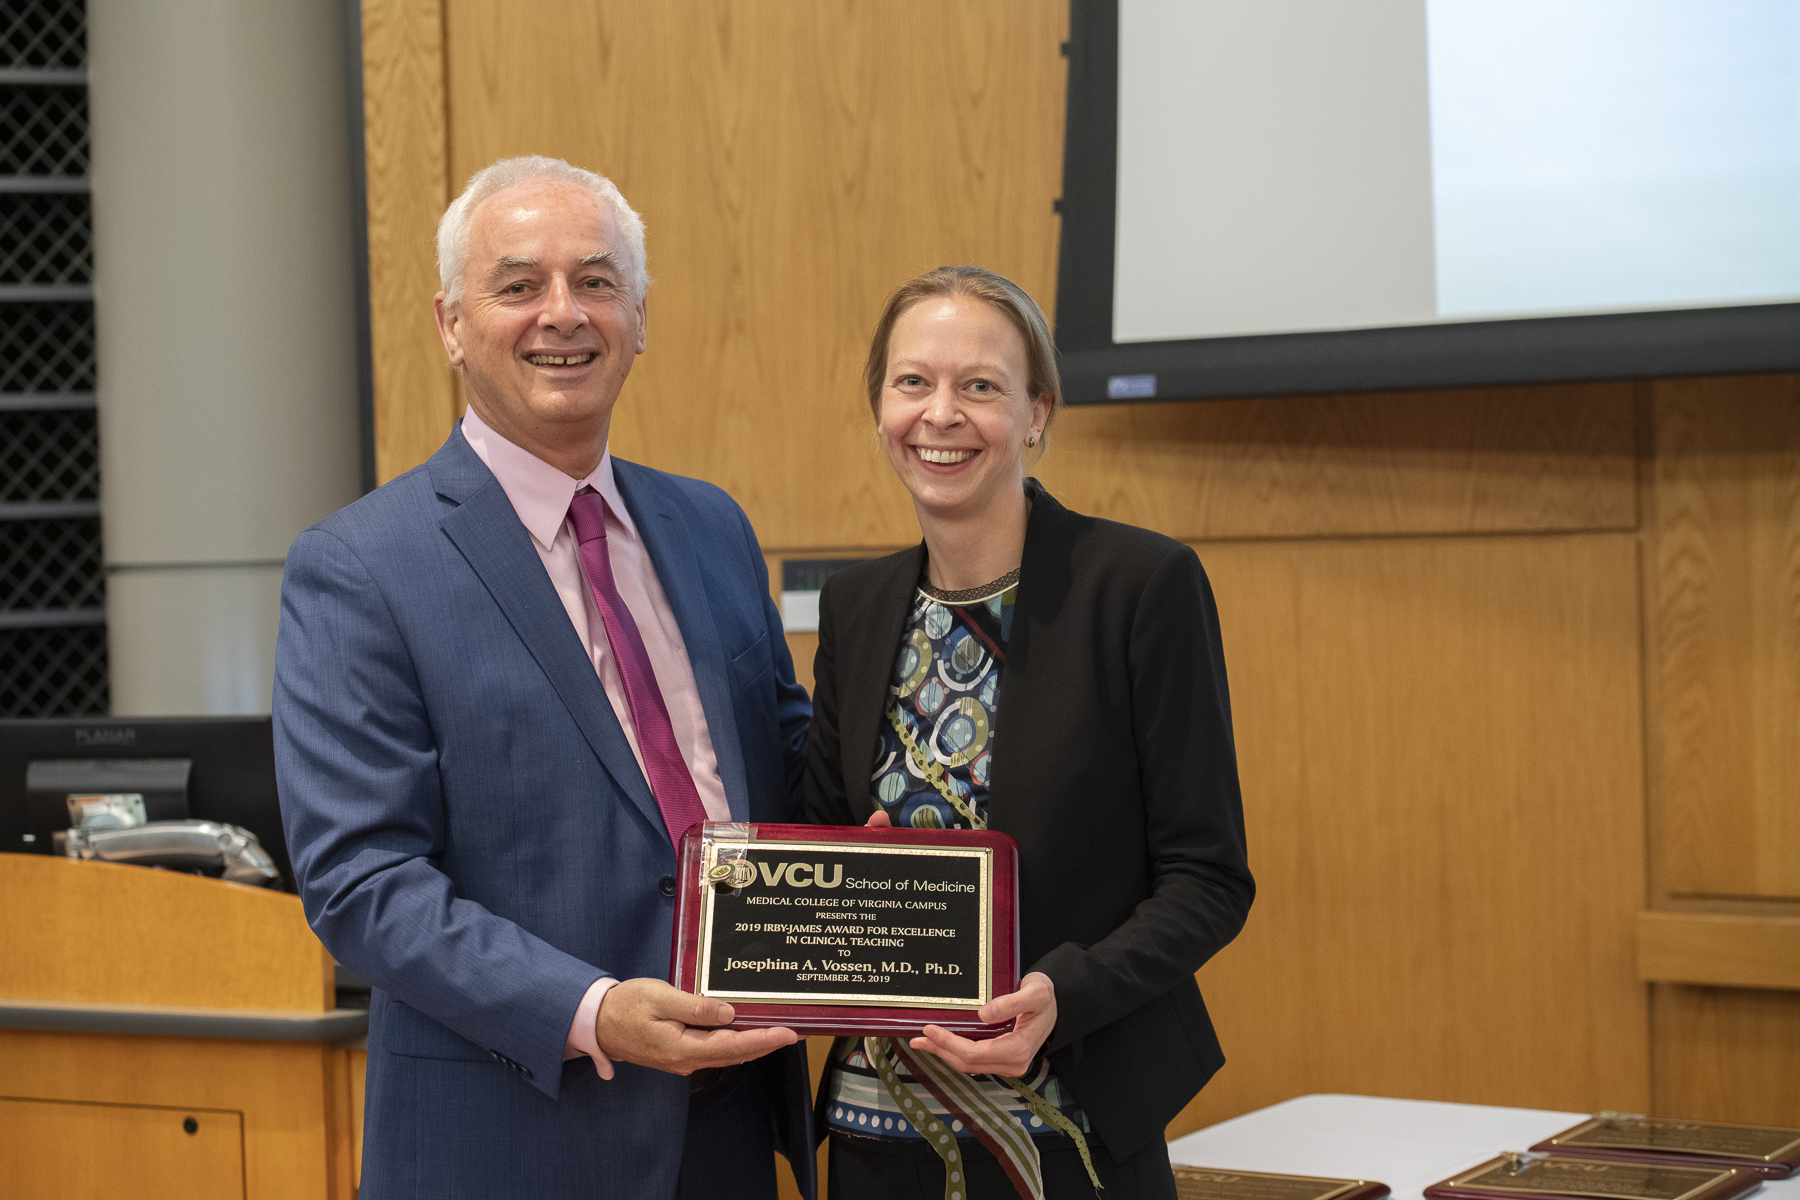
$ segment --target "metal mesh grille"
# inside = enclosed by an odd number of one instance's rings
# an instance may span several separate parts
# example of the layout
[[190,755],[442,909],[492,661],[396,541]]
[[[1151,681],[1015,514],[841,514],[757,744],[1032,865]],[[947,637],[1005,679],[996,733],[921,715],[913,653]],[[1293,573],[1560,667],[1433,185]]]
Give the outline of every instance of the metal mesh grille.
[[[88,168],[88,95],[76,75],[65,86],[19,82],[0,86],[0,176],[38,176],[67,191],[0,193],[0,284],[19,289],[0,305],[0,392],[23,392],[25,407],[0,409],[0,504],[15,506],[0,525],[0,716],[90,716],[108,711],[105,625],[92,623],[107,602],[99,517],[69,514],[93,510],[99,491],[99,444],[93,408],[35,408],[30,394],[94,391],[94,304],[75,300],[23,299],[34,286],[78,286],[94,280],[93,211],[85,191]],[[84,0],[0,0],[0,68],[86,68],[86,17]]]
[[91,281],[90,197],[84,193],[70,194],[0,194],[0,283],[83,284]]
[[101,607],[105,599],[101,557],[100,523],[97,518],[8,521],[0,524],[0,610],[21,611]]
[[106,632],[103,625],[67,628],[0,630],[0,717],[105,715],[109,706],[106,654]]
[[0,391],[92,391],[95,387],[95,350],[91,302],[43,302],[0,305]]
[[[15,82],[0,85],[0,176],[33,176],[62,191],[0,190],[0,284],[17,290],[0,305],[0,392],[26,395],[23,408],[0,410],[0,504],[14,506],[0,523],[0,717],[104,715],[109,709],[105,624],[93,623],[106,601],[99,518],[91,515],[98,495],[97,420],[93,408],[36,408],[30,394],[92,392],[95,388],[95,340],[92,302],[26,298],[33,287],[85,285],[92,281],[91,206],[85,179],[90,170],[86,90],[75,75],[62,84]],[[78,70],[85,65],[85,0],[0,0],[0,68]]]
[[97,499],[98,491],[97,420],[93,410],[0,412],[0,503]]
[[79,68],[85,65],[85,31],[84,4],[67,0],[5,0],[0,6],[0,67],[27,67]]
[[85,176],[89,169],[89,146],[86,89],[81,87],[19,86],[0,89],[0,174],[67,176]]

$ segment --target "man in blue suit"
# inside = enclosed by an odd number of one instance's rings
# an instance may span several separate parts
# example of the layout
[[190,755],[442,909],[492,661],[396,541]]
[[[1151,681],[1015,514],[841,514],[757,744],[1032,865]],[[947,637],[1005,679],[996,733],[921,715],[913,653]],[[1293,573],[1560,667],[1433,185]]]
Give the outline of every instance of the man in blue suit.
[[810,707],[795,677],[755,537],[742,511],[718,488],[611,459],[607,449],[611,410],[646,336],[643,224],[608,181],[555,159],[507,159],[476,175],[440,226],[438,322],[450,360],[462,371],[471,410],[432,459],[301,534],[287,557],[274,703],[278,780],[296,876],[311,925],[338,960],[373,983],[362,1184],[364,1197],[774,1197],[774,1149],[784,1150],[808,1196],[813,1174],[804,1048],[788,1029],[730,1032],[731,1007],[668,985],[678,839],[693,820],[788,821],[796,809]]

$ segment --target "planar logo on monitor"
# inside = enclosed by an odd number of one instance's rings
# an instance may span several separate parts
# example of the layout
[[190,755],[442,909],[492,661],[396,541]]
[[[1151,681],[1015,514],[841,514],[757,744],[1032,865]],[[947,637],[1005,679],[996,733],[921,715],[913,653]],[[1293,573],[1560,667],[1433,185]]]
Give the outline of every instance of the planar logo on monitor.
[[74,730],[76,743],[83,746],[119,746],[135,744],[135,727],[113,727],[79,728]]

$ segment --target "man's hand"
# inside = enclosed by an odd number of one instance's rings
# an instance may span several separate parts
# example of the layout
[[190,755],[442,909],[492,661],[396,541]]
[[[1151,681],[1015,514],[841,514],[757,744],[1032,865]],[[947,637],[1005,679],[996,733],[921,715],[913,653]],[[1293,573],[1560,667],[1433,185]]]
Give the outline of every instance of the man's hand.
[[954,1069],[969,1074],[989,1073],[1009,1077],[1023,1077],[1056,1023],[1057,1012],[1053,982],[1045,974],[1034,972],[1023,977],[1018,991],[991,1001],[978,1010],[981,1020],[992,1025],[1016,1017],[1014,1030],[986,1042],[967,1039],[934,1025],[926,1025],[923,1036],[910,1041],[912,1049],[934,1053]]
[[746,1062],[798,1041],[797,1033],[784,1027],[739,1032],[711,1026],[726,1026],[734,1019],[734,1009],[724,1002],[683,992],[659,979],[639,978],[624,981],[607,990],[594,1024],[598,1046],[608,1057],[680,1075]]

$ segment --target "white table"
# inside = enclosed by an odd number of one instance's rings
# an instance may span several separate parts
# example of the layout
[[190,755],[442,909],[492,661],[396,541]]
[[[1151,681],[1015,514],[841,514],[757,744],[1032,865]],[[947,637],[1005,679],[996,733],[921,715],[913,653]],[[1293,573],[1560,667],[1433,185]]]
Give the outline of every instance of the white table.
[[[1423,1188],[1509,1150],[1521,1150],[1584,1119],[1588,1114],[1319,1093],[1301,1097],[1214,1125],[1169,1143],[1172,1162],[1202,1167],[1375,1180],[1390,1185],[1393,1200],[1421,1200]],[[1766,1183],[1757,1200],[1800,1200],[1800,1176]]]

